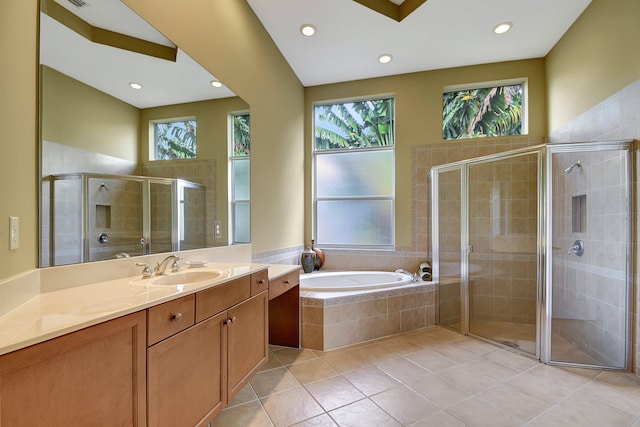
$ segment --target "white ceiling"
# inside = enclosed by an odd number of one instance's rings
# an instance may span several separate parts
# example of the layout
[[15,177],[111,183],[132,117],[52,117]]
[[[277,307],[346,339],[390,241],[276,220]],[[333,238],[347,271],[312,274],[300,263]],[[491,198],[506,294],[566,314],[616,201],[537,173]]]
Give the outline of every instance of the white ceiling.
[[[545,56],[589,4],[589,0],[428,0],[400,23],[350,0],[246,0],[258,17],[304,86],[309,86],[421,71]],[[229,88],[215,89],[209,83],[216,78],[179,50],[176,63],[90,42],[49,17],[41,13],[41,63],[99,89],[139,108],[234,96]],[[77,8],[65,0],[54,0],[94,26],[122,33],[169,46],[174,45],[119,0],[88,0],[89,6]],[[513,29],[504,35],[496,35],[491,31],[496,24],[505,21],[513,21]],[[317,34],[309,39],[299,33],[300,25],[310,23],[317,27]],[[376,60],[381,53],[392,53],[393,59],[389,64],[381,64]],[[143,90],[135,91],[127,85],[134,81],[143,85]],[[404,0],[391,0],[398,5]]]
[[[591,0],[428,0],[400,23],[351,0],[246,0],[250,5],[305,87],[309,86],[405,73],[530,58],[544,57],[589,4]],[[513,28],[505,35],[494,35],[493,26],[504,21],[513,22]],[[300,26],[309,23],[317,27],[316,35],[310,38],[302,36],[299,31]],[[389,64],[381,64],[376,60],[381,53],[392,53],[393,59]],[[393,0],[397,5],[403,1]]]
[[[40,62],[52,68],[138,108],[144,108],[236,96],[228,87],[215,88],[209,83],[216,78],[208,72],[186,54],[179,49],[176,62],[161,59],[91,42],[41,12],[40,35]],[[95,27],[106,29],[172,47],[176,46],[131,10],[119,0],[88,0],[89,6],[77,8],[66,0],[54,0]],[[143,85],[142,91],[129,88],[129,82],[137,82]]]

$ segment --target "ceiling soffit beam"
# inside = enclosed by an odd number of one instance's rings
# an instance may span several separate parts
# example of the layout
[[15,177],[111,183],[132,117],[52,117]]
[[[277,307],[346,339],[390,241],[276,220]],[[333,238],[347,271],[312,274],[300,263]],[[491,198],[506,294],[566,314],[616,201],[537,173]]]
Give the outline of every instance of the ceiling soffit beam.
[[384,15],[398,22],[400,22],[408,16],[420,6],[428,0],[406,0],[400,5],[398,5],[389,0],[352,0],[374,11]]
[[177,48],[167,46],[134,37],[93,26],[83,20],[52,0],[44,0],[41,7],[41,11],[80,35],[90,41],[109,46],[174,62],[176,61],[177,53]]

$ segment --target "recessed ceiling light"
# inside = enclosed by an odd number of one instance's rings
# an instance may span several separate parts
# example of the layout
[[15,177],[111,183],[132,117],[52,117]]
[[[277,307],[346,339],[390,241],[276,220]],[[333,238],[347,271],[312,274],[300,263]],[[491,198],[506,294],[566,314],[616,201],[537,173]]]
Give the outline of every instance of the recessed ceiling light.
[[510,30],[511,29],[513,24],[510,22],[503,22],[496,25],[493,30],[495,34],[503,34]]
[[223,85],[220,81],[216,80],[213,80],[209,83],[214,87],[219,88],[223,86]]
[[143,86],[141,84],[134,82],[130,82],[129,85],[132,88],[138,90],[142,89]]
[[309,37],[313,36],[316,32],[316,27],[310,24],[305,24],[300,27],[300,31],[304,36]]
[[378,61],[381,63],[385,64],[390,62],[393,58],[394,57],[390,54],[382,54],[378,57]]

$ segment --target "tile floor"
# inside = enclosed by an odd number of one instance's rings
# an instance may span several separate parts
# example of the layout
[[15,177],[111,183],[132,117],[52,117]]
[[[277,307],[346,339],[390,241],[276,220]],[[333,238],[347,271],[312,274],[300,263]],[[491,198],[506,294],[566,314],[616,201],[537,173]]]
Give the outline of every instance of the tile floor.
[[367,343],[327,352],[271,346],[269,362],[212,423],[211,427],[224,426],[252,427],[265,426],[354,426],[371,427],[394,426],[523,426],[539,427],[562,426],[629,426],[640,427],[640,377],[625,373],[548,366],[476,339],[468,337],[434,326]]

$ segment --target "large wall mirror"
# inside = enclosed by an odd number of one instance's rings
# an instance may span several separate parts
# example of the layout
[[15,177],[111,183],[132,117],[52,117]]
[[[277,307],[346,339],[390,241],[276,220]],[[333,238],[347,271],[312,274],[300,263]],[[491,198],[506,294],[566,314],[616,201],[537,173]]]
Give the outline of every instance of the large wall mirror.
[[[40,205],[40,263],[42,267],[247,242],[249,218],[248,201],[249,105],[187,55],[119,0],[41,0],[40,27],[40,167],[41,196]],[[229,233],[229,217],[234,218],[235,233]],[[231,186],[228,179],[230,167],[235,179]],[[240,157],[230,159],[230,151]]]

